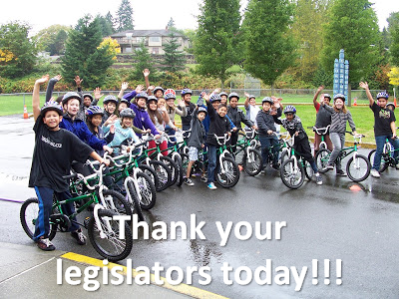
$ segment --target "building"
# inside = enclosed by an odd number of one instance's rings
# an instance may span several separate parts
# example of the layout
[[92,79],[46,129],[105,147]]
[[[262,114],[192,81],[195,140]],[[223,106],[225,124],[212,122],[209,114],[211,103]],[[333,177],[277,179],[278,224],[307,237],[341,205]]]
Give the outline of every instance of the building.
[[[144,42],[144,44],[148,49],[150,54],[158,55],[162,55],[165,53],[164,50],[163,45],[169,41],[169,36],[172,31],[168,30],[129,30],[113,34],[110,37],[117,40],[121,47],[121,53],[132,53],[135,49],[139,48],[141,43]],[[180,46],[178,50],[182,51],[186,48],[190,47],[190,43],[188,39],[181,34],[177,32],[173,32],[176,37],[177,42]]]

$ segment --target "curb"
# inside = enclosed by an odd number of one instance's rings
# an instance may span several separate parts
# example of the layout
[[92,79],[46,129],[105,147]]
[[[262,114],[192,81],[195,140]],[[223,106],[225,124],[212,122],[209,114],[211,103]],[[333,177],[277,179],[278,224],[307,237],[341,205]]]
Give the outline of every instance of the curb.
[[[199,299],[230,299],[223,296],[195,287],[185,284],[172,285],[168,283],[164,277],[160,277],[165,283],[161,285],[155,283],[154,275],[152,273],[150,276],[151,284],[174,291],[175,292]],[[125,266],[109,262],[106,267],[102,260],[97,259],[82,255],[71,252],[67,252],[59,257],[61,258],[87,265],[101,267],[99,268],[108,267],[106,268],[110,269],[117,266],[123,269],[123,271],[118,273],[126,276],[128,272],[127,271],[127,267]],[[134,269],[132,269],[132,277],[134,278],[141,272],[138,272]]]

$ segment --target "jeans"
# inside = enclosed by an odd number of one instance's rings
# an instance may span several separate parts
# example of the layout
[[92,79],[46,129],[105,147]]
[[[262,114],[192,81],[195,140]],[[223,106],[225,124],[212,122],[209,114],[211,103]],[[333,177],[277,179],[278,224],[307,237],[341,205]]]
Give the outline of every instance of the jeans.
[[[333,132],[329,134],[331,141],[332,141],[333,149],[330,156],[328,163],[329,165],[333,165],[334,164],[336,159],[344,145],[345,141],[345,135],[334,132]],[[338,162],[336,162],[336,171],[340,171],[342,168],[341,169],[341,164]]]
[[272,150],[274,157],[273,164],[277,166],[279,156],[278,149],[278,137],[274,136],[269,137],[259,136],[259,140],[261,144],[261,153],[264,167],[267,162],[269,152],[271,147],[273,147]]
[[208,145],[208,159],[207,178],[207,182],[208,184],[214,182],[215,175],[215,171],[217,166],[217,146],[212,145]]
[[397,163],[398,163],[399,153],[399,141],[396,137],[396,139],[392,139],[392,135],[390,134],[391,135],[377,136],[375,137],[376,143],[376,150],[374,158],[374,165],[371,167],[379,172],[380,167],[381,159],[385,142],[386,142],[386,137],[394,148],[394,158],[396,162]]
[[[166,125],[165,128],[165,133],[171,136],[171,135],[175,135],[176,131],[173,129],[168,125]],[[172,147],[175,144],[171,143],[168,139],[168,148]],[[174,137],[170,137],[170,138],[172,142],[176,142],[176,138]]]

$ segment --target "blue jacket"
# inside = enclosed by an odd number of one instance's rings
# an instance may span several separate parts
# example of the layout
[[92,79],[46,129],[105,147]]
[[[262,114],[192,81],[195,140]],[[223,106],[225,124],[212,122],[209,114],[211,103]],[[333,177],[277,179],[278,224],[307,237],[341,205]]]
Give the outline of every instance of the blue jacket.
[[[138,128],[141,129],[150,129],[152,134],[155,135],[159,134],[155,126],[151,120],[146,110],[142,108],[140,108],[135,104],[131,104],[130,108],[135,112],[135,117],[133,121],[133,125]],[[137,134],[140,138],[142,136],[138,134]]]
[[62,122],[60,122],[60,128],[63,128],[75,134],[79,139],[87,144],[96,150],[102,150],[104,145],[106,145],[106,141],[98,139],[96,136],[91,133],[87,126],[85,122],[78,118],[77,118],[73,121],[67,113],[63,117]]

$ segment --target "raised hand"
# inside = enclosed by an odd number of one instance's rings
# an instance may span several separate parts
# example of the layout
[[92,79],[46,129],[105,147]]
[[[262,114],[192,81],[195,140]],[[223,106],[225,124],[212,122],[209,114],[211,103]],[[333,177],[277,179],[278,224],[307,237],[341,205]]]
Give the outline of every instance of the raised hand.
[[101,94],[101,90],[98,86],[94,91],[94,98],[97,100],[104,96],[105,95]]
[[221,90],[221,88],[217,88],[212,92],[215,94],[219,94]]
[[148,77],[150,74],[150,70],[148,69],[144,69],[143,72],[144,77]]
[[121,90],[124,91],[128,88],[128,82],[123,82],[121,86]]
[[244,94],[246,97],[247,98],[251,97],[250,96],[249,93],[245,92]]
[[77,86],[80,87],[80,86],[83,81],[83,79],[81,79],[78,75],[76,76],[75,77],[74,81],[75,81]]
[[359,86],[364,89],[368,89],[369,87],[368,88],[368,83],[366,82],[361,82],[360,81]]
[[152,91],[153,91],[155,87],[154,86],[150,86],[146,89]]
[[61,80],[62,78],[62,76],[61,75],[57,75],[53,78],[57,80],[57,82]]
[[143,91],[144,87],[143,85],[138,85],[135,90],[138,94],[139,93],[142,91]]
[[320,93],[324,88],[324,86],[322,85],[318,87],[317,92]]
[[110,133],[114,134],[115,132],[115,126],[113,123],[110,127]]
[[49,75],[47,74],[45,75],[43,75],[40,79],[36,80],[36,83],[41,85],[42,84],[43,84],[49,80]]

